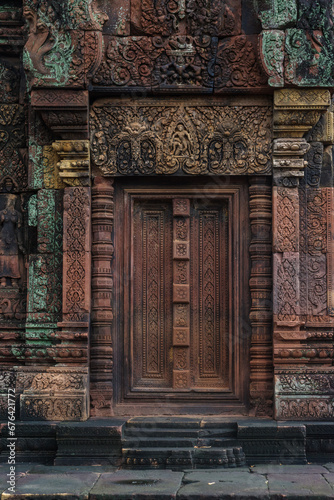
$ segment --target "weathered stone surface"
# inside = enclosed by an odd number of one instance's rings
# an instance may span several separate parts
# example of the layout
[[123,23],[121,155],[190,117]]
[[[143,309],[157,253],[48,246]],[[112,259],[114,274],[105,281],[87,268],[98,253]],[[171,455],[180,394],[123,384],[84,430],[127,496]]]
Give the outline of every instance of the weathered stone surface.
[[[284,497],[296,499],[304,499],[310,496],[312,499],[312,496],[316,498],[329,499],[333,497],[333,490],[324,477],[317,474],[302,474],[303,481],[300,481],[300,476],[298,472],[297,474],[268,474],[270,498],[278,499]],[[326,478],[329,476],[326,473]]]
[[283,31],[275,30],[267,30],[269,31],[264,31],[260,34],[259,43],[261,59],[263,67],[269,78],[268,81],[269,85],[275,87],[284,87],[284,54],[285,34]]
[[240,472],[236,473],[232,472],[208,473],[202,472],[186,473],[185,480],[185,485],[180,488],[177,498],[181,500],[185,500],[190,498],[199,500],[208,496],[213,499],[218,498],[230,499],[238,497],[251,500],[261,499],[262,500],[269,500],[268,488],[265,476],[251,474],[248,472]]
[[181,485],[183,474],[179,472],[165,471],[118,471],[113,474],[104,473],[93,488],[90,494],[90,500],[98,500],[114,498],[127,500],[130,498],[139,498],[144,495],[148,498],[165,500],[173,498],[176,498],[176,494]]
[[297,8],[297,0],[272,0],[268,1],[262,0],[257,0],[258,15],[262,24],[262,29],[274,29],[285,28],[292,25],[296,22],[297,18],[298,9]]
[[[290,464],[289,466],[279,465],[257,465],[251,468],[252,473],[256,473],[265,475],[270,474],[286,474],[290,475],[319,474],[327,474],[328,470],[324,466],[315,464],[309,465],[296,465]],[[302,483],[302,477],[300,481]]]
[[333,85],[334,78],[333,73],[333,37],[331,32],[323,32],[319,30],[310,31],[294,28],[286,29],[285,51],[286,55],[285,62],[285,82],[303,87],[329,87]]
[[37,474],[28,475],[17,480],[16,484],[15,493],[7,490],[2,494],[2,498],[15,500],[32,497],[37,498],[42,498],[46,500],[50,499],[61,499],[65,498],[69,500],[83,499],[84,500],[89,498],[89,492],[99,478],[99,473],[73,473],[68,475],[62,474],[44,474],[41,476]]

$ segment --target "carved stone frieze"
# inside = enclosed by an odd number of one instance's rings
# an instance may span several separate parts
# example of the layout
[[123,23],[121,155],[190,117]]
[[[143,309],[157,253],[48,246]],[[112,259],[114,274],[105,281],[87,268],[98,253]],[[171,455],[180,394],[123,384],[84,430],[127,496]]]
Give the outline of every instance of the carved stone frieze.
[[284,397],[282,396],[278,401],[276,409],[276,418],[283,420],[310,420],[314,421],[319,420],[332,420],[334,413],[334,397],[313,397],[299,398],[294,396],[290,398]]
[[170,38],[152,37],[125,37],[121,38],[111,37],[105,37],[105,53],[103,61],[93,78],[93,84],[117,88],[128,87],[143,87],[151,89],[186,91],[190,89],[194,91],[212,92],[214,75],[213,68],[217,47],[217,38],[208,36],[204,37],[195,37],[179,35]]
[[257,45],[257,36],[252,36],[241,35],[236,37],[224,39],[219,41],[215,65],[215,75],[214,88],[215,92],[240,89],[263,88],[267,87],[267,78],[260,65],[258,60]]
[[241,1],[223,0],[176,0],[172,2],[163,0],[131,1],[131,20],[137,32],[140,32],[147,35],[160,35],[165,36],[172,35],[178,32],[198,36],[208,35],[221,37],[235,35],[239,35],[241,28]]
[[334,373],[331,367],[326,368],[318,368],[306,369],[296,368],[280,369],[275,371],[276,391],[276,416],[281,419],[296,420],[325,420],[332,419],[334,414]]
[[271,137],[270,130],[270,106],[226,106],[214,104],[210,106],[195,101],[182,103],[164,100],[154,101],[144,100],[133,103],[129,101],[120,104],[108,101],[97,101],[91,110],[91,150],[92,164],[106,175],[161,174],[172,174],[179,172],[190,174],[269,174],[271,169],[270,160]]

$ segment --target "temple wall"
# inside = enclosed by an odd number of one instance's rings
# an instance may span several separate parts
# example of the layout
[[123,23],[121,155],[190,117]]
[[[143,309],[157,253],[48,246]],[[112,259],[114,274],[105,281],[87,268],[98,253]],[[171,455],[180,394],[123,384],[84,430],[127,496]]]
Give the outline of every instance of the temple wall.
[[[153,0],[81,1],[25,0],[23,4],[0,6],[0,404],[0,418],[6,418],[8,387],[15,388],[17,413],[22,420],[86,420],[89,416],[106,417],[113,415],[113,367],[114,281],[112,276],[114,223],[114,180],[119,176],[199,176],[203,175],[238,176],[249,186],[250,241],[249,252],[250,342],[249,365],[249,415],[270,416],[279,420],[332,420],[334,412],[333,344],[334,326],[333,169],[332,146],[334,142],[331,90],[334,86],[333,2],[294,0],[161,1],[158,8]],[[158,102],[163,119],[153,138],[160,160],[151,169],[122,167],[112,136],[126,132],[122,117],[115,121],[115,110],[103,117],[104,97],[119,103],[124,110],[128,102]],[[164,146],[173,137],[163,130],[170,117],[165,109],[166,98],[182,111],[190,99],[199,99],[193,108],[206,102],[208,131],[233,151],[234,124],[241,120],[238,140],[247,146],[247,166],[243,168],[243,154],[223,169],[210,168],[220,155],[206,145],[195,110],[186,124],[190,135],[201,138],[201,147],[188,164],[180,165]],[[224,139],[218,135],[218,121],[208,113],[218,103],[222,108]],[[228,109],[240,108],[237,119]],[[265,102],[268,115],[260,118]],[[252,118],[244,111],[253,105]]]

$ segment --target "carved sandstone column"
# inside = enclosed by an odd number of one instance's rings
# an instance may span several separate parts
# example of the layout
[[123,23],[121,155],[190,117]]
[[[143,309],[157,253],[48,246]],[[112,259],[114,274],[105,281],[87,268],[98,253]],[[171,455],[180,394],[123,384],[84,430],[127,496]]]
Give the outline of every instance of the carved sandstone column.
[[90,348],[91,388],[91,416],[109,416],[113,414],[112,405],[112,370],[113,364],[112,325],[113,316],[112,305],[112,290],[113,280],[111,270],[111,266],[114,250],[112,237],[113,233],[113,180],[96,176],[92,190],[92,226],[93,232],[92,255],[93,264],[92,269],[92,326]]
[[272,274],[271,257],[272,253],[271,242],[271,194],[270,179],[265,177],[251,177],[249,190],[250,196],[251,243],[249,249],[251,260],[251,274],[250,281],[251,303],[250,319],[252,329],[251,346],[250,379],[251,414],[257,416],[272,415],[273,391],[272,340],[272,310],[271,305],[272,283]]

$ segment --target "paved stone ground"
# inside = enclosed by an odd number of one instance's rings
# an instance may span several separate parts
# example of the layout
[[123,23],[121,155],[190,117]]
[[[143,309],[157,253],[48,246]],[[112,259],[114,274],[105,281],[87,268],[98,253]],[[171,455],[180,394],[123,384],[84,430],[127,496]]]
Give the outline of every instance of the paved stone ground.
[[148,500],[203,500],[216,499],[225,500],[229,499],[240,500],[293,500],[312,499],[317,500],[334,499],[334,463],[322,465],[260,465],[235,469],[213,470],[185,470],[181,472],[166,470],[119,470],[111,466],[47,466],[32,464],[17,464],[15,492],[9,490],[7,484],[9,468],[7,464],[0,464],[0,482],[1,500],[9,499],[70,500],[80,499],[95,500]]

